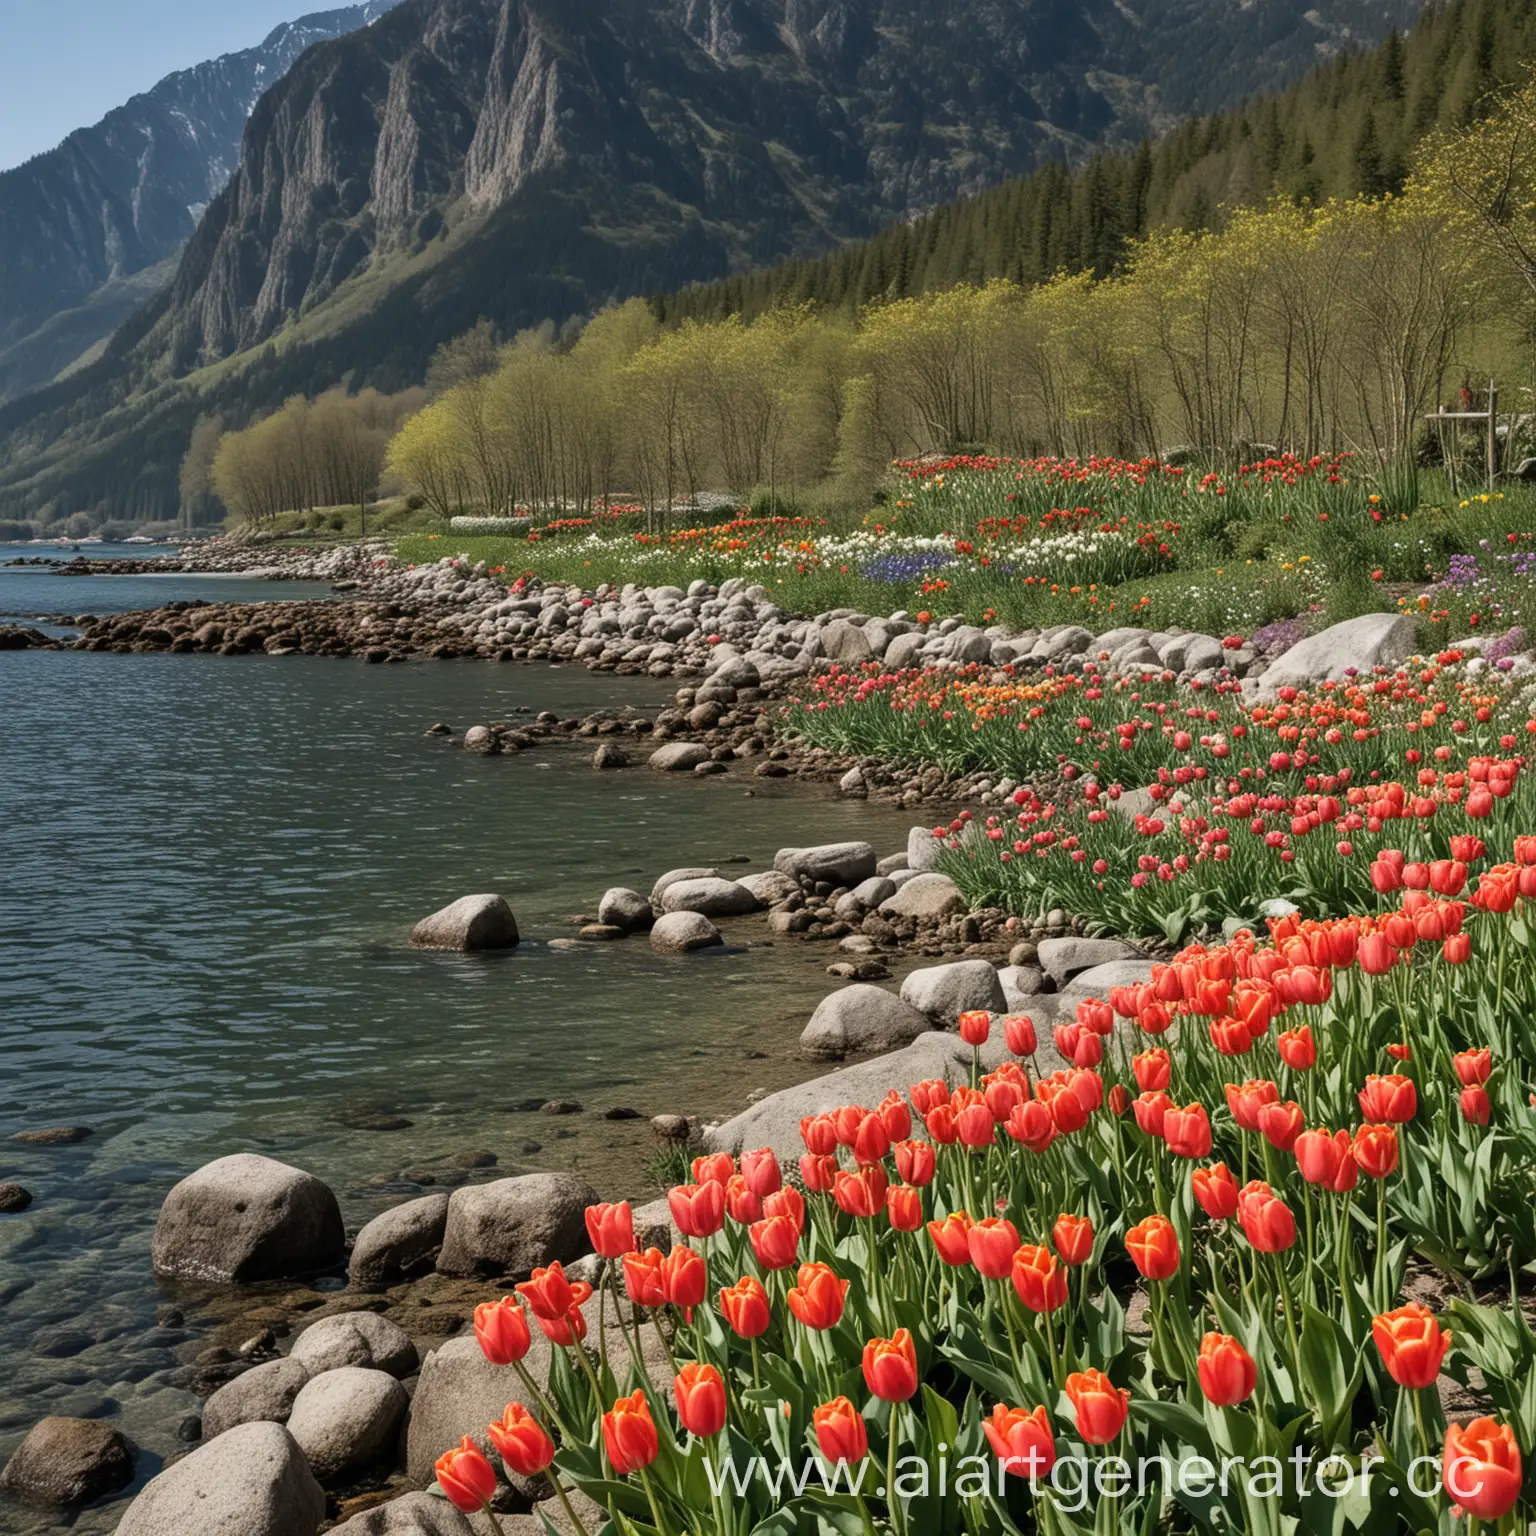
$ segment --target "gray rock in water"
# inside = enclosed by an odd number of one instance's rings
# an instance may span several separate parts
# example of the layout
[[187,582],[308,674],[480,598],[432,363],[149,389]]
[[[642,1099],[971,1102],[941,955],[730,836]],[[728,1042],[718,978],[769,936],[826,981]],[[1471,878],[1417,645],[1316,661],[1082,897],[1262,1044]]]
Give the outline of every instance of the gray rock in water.
[[446,1225],[449,1196],[445,1192],[407,1201],[384,1212],[364,1226],[355,1240],[349,1263],[349,1280],[354,1287],[365,1290],[382,1289],[397,1282],[428,1259],[441,1244]]
[[48,1146],[73,1145],[88,1139],[93,1133],[89,1127],[77,1126],[62,1126],[30,1129],[14,1133],[9,1139],[14,1142],[32,1145]]
[[630,767],[630,758],[616,743],[605,742],[596,749],[592,761],[593,769],[600,771],[610,771]]
[[711,760],[711,748],[700,744],[688,742],[671,742],[663,745],[651,754],[648,763],[652,769],[665,772],[676,772],[691,771],[701,764]]
[[20,1184],[9,1182],[0,1184],[0,1214],[12,1214],[21,1212],[29,1207],[33,1199],[31,1193]]
[[598,1201],[598,1194],[586,1181],[570,1173],[537,1173],[456,1189],[450,1199],[447,1226],[437,1268],[441,1273],[461,1277],[527,1276],[536,1267],[575,1259],[589,1248],[584,1216],[587,1206]]
[[402,1379],[415,1371],[418,1364],[417,1351],[409,1336],[398,1325],[377,1313],[357,1312],[332,1315],[317,1321],[298,1336],[289,1357],[303,1365],[311,1377],[346,1367],[367,1367]]
[[769,871],[743,876],[737,883],[749,890],[763,906],[771,906],[800,891],[799,883],[779,871]]
[[1138,951],[1120,940],[1071,937],[1041,939],[1038,945],[1038,964],[1060,987],[1082,972],[1119,961],[1139,959]]
[[325,1496],[299,1447],[285,1427],[268,1423],[247,1423],[219,1436],[156,1476],[134,1500],[117,1528],[116,1536],[314,1536],[325,1513]]
[[615,887],[605,892],[599,903],[597,916],[600,923],[620,928],[627,932],[642,931],[651,926],[654,916],[652,905],[643,895],[627,888]]
[[881,914],[889,916],[908,916],[920,919],[938,920],[948,915],[967,911],[968,903],[952,879],[940,873],[926,872],[916,874],[905,880],[895,892],[880,904]]
[[393,1454],[409,1404],[408,1396],[398,1380],[384,1371],[346,1365],[313,1377],[297,1395],[286,1427],[321,1482],[335,1482],[374,1466]]
[[867,795],[868,789],[862,770],[856,767],[847,771],[839,780],[839,790],[843,795],[851,797],[859,797]]
[[876,874],[877,857],[874,848],[866,842],[845,842],[811,847],[782,849],[776,854],[774,865],[777,870],[797,880],[824,881],[833,885],[852,886]]
[[758,898],[740,882],[716,877],[675,881],[667,886],[659,900],[663,913],[694,912],[711,918],[743,915],[758,910],[761,904]]
[[127,1439],[111,1425],[86,1419],[50,1416],[35,1424],[0,1473],[0,1489],[29,1503],[62,1508],[89,1503],[126,1486],[132,1479],[132,1453]]
[[332,1190],[311,1174],[257,1154],[242,1153],[215,1160],[180,1182],[169,1192],[159,1215],[152,1243],[153,1269],[157,1275],[214,1282],[244,1282],[301,1275],[328,1268],[343,1257],[345,1235],[339,1207]]
[[650,939],[651,947],[661,953],[687,953],[698,949],[723,945],[724,939],[708,918],[693,912],[674,912],[659,918],[651,930]]
[[883,875],[877,874],[862,882],[849,893],[861,906],[868,908],[876,908],[896,894],[897,888],[895,882]]
[[[328,1536],[477,1536],[477,1528],[445,1498],[422,1492],[413,1492],[364,1511],[332,1529]],[[511,1536],[512,1526],[504,1519],[503,1528]]]
[[510,907],[503,897],[493,894],[481,894],[463,897],[421,921],[412,931],[410,943],[415,947],[463,952],[475,952],[516,947],[520,938],[515,918]]
[[649,897],[654,906],[659,906],[663,894],[670,885],[683,881],[718,877],[719,872],[716,868],[694,867],[681,867],[665,872],[654,883]]
[[1353,670],[1366,674],[1378,665],[1393,665],[1415,654],[1417,634],[1415,618],[1402,614],[1375,613],[1363,615],[1333,626],[1297,644],[1274,661],[1251,692],[1245,684],[1245,695],[1261,701],[1275,699],[1283,686],[1306,688],[1322,680],[1343,678]]
[[969,960],[921,969],[910,973],[902,984],[901,998],[937,1024],[953,1028],[961,1013],[976,1010],[1003,1012],[1007,1007],[1007,1001],[995,967],[985,960]]
[[933,1027],[926,1016],[895,995],[877,986],[859,983],[830,994],[817,1007],[800,1038],[800,1049],[804,1055],[820,1059],[839,1059],[850,1054],[876,1051],[887,1052],[906,1045]]
[[477,725],[466,730],[462,743],[465,750],[482,755],[495,755],[500,749],[496,735],[487,726]]
[[242,1424],[253,1422],[286,1423],[295,1398],[309,1379],[309,1373],[300,1362],[283,1358],[254,1367],[217,1390],[204,1404],[201,1435],[205,1443]]

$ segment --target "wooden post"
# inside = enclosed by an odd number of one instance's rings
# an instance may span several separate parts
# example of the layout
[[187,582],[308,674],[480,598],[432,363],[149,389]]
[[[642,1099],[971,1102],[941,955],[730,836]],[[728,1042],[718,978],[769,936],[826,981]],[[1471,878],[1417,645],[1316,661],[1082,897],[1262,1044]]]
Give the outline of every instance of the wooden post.
[[1487,449],[1487,489],[1491,494],[1495,487],[1498,470],[1497,411],[1497,402],[1498,394],[1496,381],[1490,378],[1488,394]]

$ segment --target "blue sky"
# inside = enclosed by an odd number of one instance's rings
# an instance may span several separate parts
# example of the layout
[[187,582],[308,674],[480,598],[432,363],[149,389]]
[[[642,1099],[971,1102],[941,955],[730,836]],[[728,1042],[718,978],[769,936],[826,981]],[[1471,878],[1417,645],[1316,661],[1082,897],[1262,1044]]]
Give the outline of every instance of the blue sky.
[[0,0],[0,169],[8,168],[56,144],[72,129],[97,121],[104,113],[170,72],[259,42],[278,23],[330,7],[327,0]]

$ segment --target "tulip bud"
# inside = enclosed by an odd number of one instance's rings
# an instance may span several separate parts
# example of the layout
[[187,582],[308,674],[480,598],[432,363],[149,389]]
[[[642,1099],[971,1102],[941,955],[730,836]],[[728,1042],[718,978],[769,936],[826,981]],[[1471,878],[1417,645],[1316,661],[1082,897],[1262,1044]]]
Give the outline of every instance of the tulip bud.
[[509,1471],[523,1477],[533,1477],[543,1472],[554,1459],[554,1446],[546,1431],[521,1403],[514,1402],[507,1405],[502,1420],[489,1426],[487,1432],[501,1459]]
[[530,1348],[531,1336],[527,1318],[521,1303],[509,1295],[495,1302],[482,1303],[476,1307],[473,1320],[475,1334],[485,1356],[492,1365],[506,1366],[522,1359]]
[[1438,1378],[1442,1361],[1451,1344],[1451,1335],[1442,1331],[1434,1315],[1423,1304],[1411,1303],[1373,1318],[1372,1335],[1388,1372],[1400,1386],[1415,1390],[1432,1387]]
[[1005,1218],[989,1217],[971,1225],[967,1233],[970,1260],[985,1279],[1002,1279],[1010,1273],[1014,1256],[1019,1247],[1019,1236],[1013,1223]]
[[598,1204],[587,1207],[585,1214],[587,1230],[595,1252],[605,1259],[618,1259],[635,1248],[634,1228],[630,1204],[625,1201],[617,1204]]
[[1203,1337],[1197,1360],[1197,1373],[1202,1392],[1213,1405],[1219,1407],[1234,1406],[1247,1400],[1255,1389],[1257,1381],[1256,1363],[1240,1342],[1233,1337],[1212,1332]]
[[724,1428],[727,1410],[724,1383],[717,1368],[710,1364],[690,1363],[683,1367],[673,1382],[679,1422],[687,1432],[699,1439],[710,1439]]
[[615,1474],[621,1477],[649,1466],[659,1453],[658,1433],[643,1389],[637,1389],[630,1397],[617,1399],[612,1410],[602,1416],[602,1432],[607,1458]]
[[840,1278],[824,1263],[800,1265],[795,1286],[787,1292],[787,1301],[791,1313],[803,1326],[816,1330],[825,1330],[836,1326],[843,1314],[846,1295],[850,1282]]
[[965,1212],[954,1212],[941,1221],[930,1221],[927,1226],[930,1237],[941,1260],[950,1267],[962,1267],[971,1262],[969,1242],[969,1233],[973,1224]]
[[1053,1239],[1058,1253],[1065,1264],[1076,1267],[1087,1263],[1092,1254],[1094,1243],[1094,1232],[1091,1219],[1064,1213],[1059,1215],[1053,1227]]
[[478,1513],[487,1507],[497,1488],[497,1473],[469,1435],[464,1435],[459,1448],[445,1453],[437,1459],[434,1469],[437,1482],[450,1501],[464,1513]]
[[1004,1473],[1035,1481],[1048,1475],[1056,1460],[1056,1448],[1046,1409],[1042,1404],[1026,1414],[1023,1410],[998,1404],[989,1419],[983,1421],[983,1429]]
[[1130,1229],[1125,1236],[1126,1249],[1141,1274],[1149,1280],[1162,1281],[1171,1278],[1178,1270],[1180,1257],[1176,1232],[1168,1219],[1160,1214],[1153,1214]]
[[1085,1442],[1091,1445],[1107,1445],[1117,1437],[1128,1415],[1129,1391],[1115,1387],[1103,1373],[1095,1369],[1070,1374],[1065,1380],[1065,1391],[1074,1408],[1078,1433]]
[[768,1329],[771,1318],[769,1303],[762,1285],[754,1277],[745,1276],[734,1285],[719,1292],[720,1309],[731,1329],[742,1339],[757,1338]]
[[1480,1417],[1463,1426],[1452,1423],[1447,1427],[1442,1460],[1442,1480],[1451,1499],[1469,1515],[1481,1521],[1497,1521],[1512,1508],[1520,1497],[1523,1474],[1520,1450],[1511,1428],[1489,1417]]
[[894,1403],[905,1402],[915,1395],[919,1380],[915,1348],[910,1332],[903,1327],[891,1339],[873,1338],[866,1343],[862,1359],[863,1374],[869,1392],[884,1401]]
[[867,1430],[860,1411],[845,1397],[839,1397],[831,1402],[817,1407],[813,1410],[813,1426],[819,1448],[824,1458],[833,1465],[846,1464],[850,1466],[864,1459],[868,1452]]

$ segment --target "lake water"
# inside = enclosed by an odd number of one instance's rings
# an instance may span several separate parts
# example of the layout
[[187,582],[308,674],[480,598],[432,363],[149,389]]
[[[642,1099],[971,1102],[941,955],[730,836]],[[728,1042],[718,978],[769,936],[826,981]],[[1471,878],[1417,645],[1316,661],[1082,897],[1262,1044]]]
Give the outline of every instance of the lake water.
[[[559,668],[447,662],[380,668],[335,659],[0,652],[0,1179],[22,1182],[36,1197],[27,1213],[0,1217],[0,1460],[45,1412],[112,1416],[140,1447],[143,1477],[175,1448],[174,1427],[198,1402],[171,1380],[201,1344],[156,1329],[155,1307],[176,1298],[150,1278],[149,1245],[157,1207],[171,1183],[212,1157],[251,1149],[304,1166],[336,1188],[350,1226],[418,1187],[400,1177],[474,1148],[497,1152],[501,1171],[576,1166],[613,1193],[647,1193],[648,1130],[601,1120],[605,1108],[732,1113],[752,1091],[807,1076],[792,1047],[805,1018],[828,988],[826,947],[788,942],[765,948],[761,922],[732,925],[732,949],[669,960],[641,941],[552,949],[609,884],[648,885],[665,868],[742,857],[762,869],[781,845],[866,836],[884,852],[903,846],[907,816],[738,773],[715,778],[592,771],[589,741],[508,757],[478,758],[422,734],[437,719],[462,727],[529,709],[575,714],[613,703],[658,708],[673,692],[665,683]],[[304,588],[209,577],[67,578],[0,568],[0,614],[101,613],[192,596],[293,596]],[[500,890],[516,910],[526,942],[503,957],[412,953],[405,944],[413,921],[460,894]],[[42,1148],[8,1141],[19,1129],[88,1125],[82,1144]],[[0,1503],[0,1531],[55,1530],[48,1517]],[[557,1096],[581,1101],[586,1112],[556,1120],[515,1106]],[[411,1121],[400,1131],[349,1129],[384,1111]],[[75,1529],[110,1530],[121,1505],[86,1514]]]

